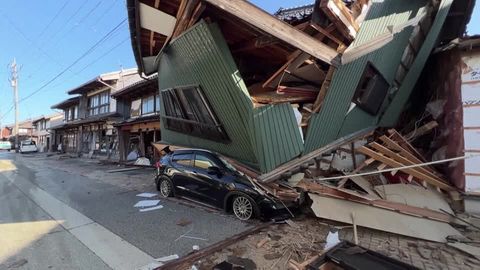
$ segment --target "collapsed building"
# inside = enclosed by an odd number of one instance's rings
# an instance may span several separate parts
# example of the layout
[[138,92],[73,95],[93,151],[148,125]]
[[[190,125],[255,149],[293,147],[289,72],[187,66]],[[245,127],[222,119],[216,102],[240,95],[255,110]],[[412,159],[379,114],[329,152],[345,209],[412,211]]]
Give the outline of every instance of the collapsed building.
[[127,1],[133,50],[140,71],[148,75],[157,72],[160,92],[162,141],[172,144],[209,149],[232,157],[265,173],[295,158],[312,152],[346,135],[371,127],[394,127],[432,50],[441,40],[441,30],[447,28],[453,36],[464,35],[466,20],[452,14],[468,14],[473,6],[465,1],[378,1],[358,1],[350,2],[318,0],[314,5],[294,10],[282,9],[274,17],[246,1],[224,1],[218,0],[196,1],[132,1]]

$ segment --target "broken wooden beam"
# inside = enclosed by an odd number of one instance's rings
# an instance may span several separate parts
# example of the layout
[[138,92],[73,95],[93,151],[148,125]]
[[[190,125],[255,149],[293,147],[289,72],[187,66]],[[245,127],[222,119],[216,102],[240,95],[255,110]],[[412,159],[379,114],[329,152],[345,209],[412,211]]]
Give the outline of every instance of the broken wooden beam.
[[214,6],[263,31],[321,60],[330,65],[339,66],[339,55],[335,50],[305,33],[278,19],[252,4],[247,1],[215,0],[204,0]]
[[417,178],[417,179],[427,181],[427,182],[444,190],[449,191],[455,190],[455,188],[445,182],[437,180],[438,179],[419,171],[414,168],[402,168],[403,164],[376,152],[364,146],[357,149],[357,151],[385,164],[393,168],[398,168],[405,173],[410,174]]
[[197,261],[218,251],[223,249],[228,246],[233,244],[250,235],[270,226],[274,222],[266,222],[268,223],[263,223],[249,229],[245,231],[235,235],[227,238],[208,247],[202,249],[197,252],[191,254],[176,260],[167,263],[155,269],[156,270],[181,269],[183,269],[182,266],[190,267]]
[[268,173],[263,174],[258,177],[258,181],[262,183],[266,183],[271,182],[281,177],[284,173],[292,170],[297,169],[302,165],[312,161],[317,157],[324,153],[334,150],[339,147],[366,136],[374,131],[374,128],[371,127],[364,129],[340,138],[329,144],[325,146],[315,150],[300,157],[283,164]]

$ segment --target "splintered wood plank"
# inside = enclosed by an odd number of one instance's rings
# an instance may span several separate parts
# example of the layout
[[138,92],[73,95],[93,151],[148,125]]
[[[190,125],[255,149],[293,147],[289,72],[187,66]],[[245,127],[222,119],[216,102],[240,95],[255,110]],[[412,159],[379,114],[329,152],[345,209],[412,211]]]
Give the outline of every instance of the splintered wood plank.
[[405,137],[410,139],[412,141],[419,137],[424,135],[431,131],[434,128],[438,126],[438,123],[434,120],[433,120],[412,131],[405,136]]
[[266,80],[262,86],[264,88],[268,88],[270,87],[269,84],[284,72],[285,69],[303,52],[299,50],[294,51],[289,57],[289,60],[280,68],[268,79]]
[[310,26],[317,31],[333,41],[339,45],[345,45],[342,41],[337,38],[332,34],[328,31],[317,24],[312,22],[311,24],[310,22]]
[[374,129],[372,128],[367,128],[337,139],[329,144],[322,147],[295,159],[283,164],[271,171],[267,173],[263,174],[258,177],[259,182],[264,183],[271,182],[281,177],[284,173],[292,170],[297,169],[304,164],[314,160],[322,154],[333,150],[343,145],[354,141],[364,137],[367,135],[371,134]]
[[[402,163],[404,165],[413,165],[421,163],[421,162],[416,163],[411,161],[406,158],[403,157],[389,149],[381,145],[376,142],[373,142],[369,144],[369,146],[386,156],[392,159]],[[437,176],[429,171],[423,167],[419,167],[415,169],[434,178],[438,180],[438,181],[442,181],[444,180],[437,177]]]
[[[419,171],[414,168],[405,168],[403,169],[398,169],[404,172],[412,175],[418,179],[426,181],[435,186],[437,186],[444,190],[449,191],[455,190],[455,188],[446,183],[435,178],[425,174]],[[357,151],[362,153],[390,166],[390,167],[395,168],[403,167],[404,165],[399,162],[387,157],[372,150],[362,145]]]
[[314,113],[318,113],[323,103],[325,98],[336,68],[332,66],[331,66],[328,71],[324,81],[322,84],[321,88],[315,101],[313,107],[313,111]]
[[367,207],[361,204],[347,200],[312,194],[310,196],[313,202],[311,208],[317,217],[352,224],[351,213],[355,211],[355,221],[357,226],[367,227],[379,230],[432,241],[441,242],[446,242],[446,237],[450,235],[460,235],[460,233],[447,223],[428,219],[417,216],[409,215],[375,207]]
[[215,0],[205,0],[205,1],[218,8],[257,28],[319,59],[325,62],[325,63],[337,66],[339,65],[339,54],[333,49],[325,44],[303,32],[280,20],[271,15],[247,1]]
[[418,157],[418,158],[424,162],[426,161],[426,160],[420,152],[414,147],[399,133],[394,129],[391,129],[387,131],[391,134],[391,137],[390,138],[398,142],[400,146],[401,146]]
[[309,181],[303,180],[297,184],[297,187],[301,188],[311,193],[315,193],[324,196],[332,197],[354,202],[375,207],[381,208],[392,211],[408,215],[430,219],[448,223],[452,222],[453,220],[450,216],[444,213],[426,208],[409,205],[404,203],[394,202],[386,200],[381,199],[375,200],[365,200],[358,196],[355,196],[337,189],[332,188],[325,185],[317,184]]
[[[417,163],[417,164],[426,162],[419,159],[419,158],[412,153],[408,151],[402,147],[396,142],[388,137],[384,135],[380,137],[380,140],[388,147],[394,150],[399,151],[400,155],[408,159],[412,162]],[[429,166],[426,166],[425,169],[437,176],[437,177],[441,179],[441,175]]]
[[205,9],[206,9],[206,5],[202,2],[199,2],[192,15],[188,24],[187,29],[193,26],[198,20],[202,14]]
[[177,23],[175,27],[175,29],[172,35],[172,39],[173,38],[177,37],[187,29],[189,23],[193,13],[197,5],[200,0],[190,0],[185,2],[187,2],[188,3],[183,3],[186,1],[182,1],[181,6],[180,4],[179,13],[181,10],[180,16],[177,15]]
[[342,34],[346,38],[350,41],[354,40],[357,34],[359,27],[349,12],[344,12],[345,9],[347,9],[344,3],[340,1],[330,0],[322,0],[320,3],[320,7],[327,16],[337,27],[337,28]]

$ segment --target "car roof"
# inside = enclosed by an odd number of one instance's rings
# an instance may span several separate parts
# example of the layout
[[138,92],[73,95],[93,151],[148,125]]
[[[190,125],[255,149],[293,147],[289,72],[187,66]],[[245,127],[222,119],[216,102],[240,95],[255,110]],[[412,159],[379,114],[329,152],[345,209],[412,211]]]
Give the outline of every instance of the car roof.
[[200,152],[212,154],[218,156],[222,156],[214,152],[208,150],[202,149],[193,149],[187,148],[185,149],[178,149],[174,150],[169,154],[180,154],[187,153]]

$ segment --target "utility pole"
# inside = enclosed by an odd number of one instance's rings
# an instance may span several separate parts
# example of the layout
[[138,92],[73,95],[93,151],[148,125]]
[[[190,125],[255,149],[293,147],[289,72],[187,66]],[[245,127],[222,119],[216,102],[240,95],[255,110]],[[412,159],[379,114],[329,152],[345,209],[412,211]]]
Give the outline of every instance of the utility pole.
[[18,134],[19,130],[18,117],[18,79],[17,68],[16,59],[14,58],[12,63],[11,64],[11,77],[10,81],[14,92],[14,99],[15,119],[15,125],[14,129],[15,137],[15,148],[17,153],[18,151]]

